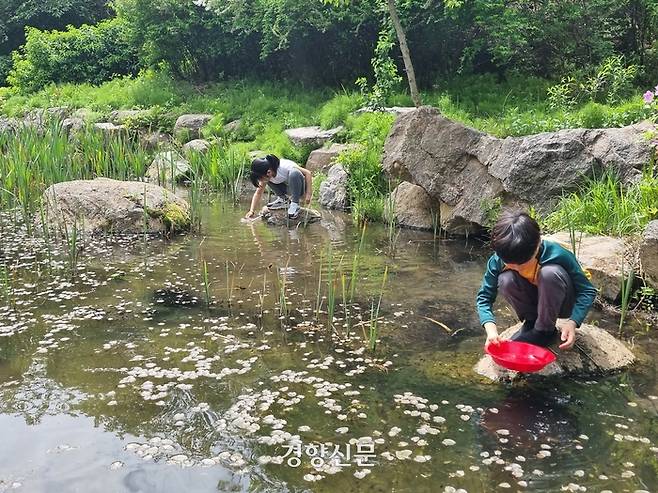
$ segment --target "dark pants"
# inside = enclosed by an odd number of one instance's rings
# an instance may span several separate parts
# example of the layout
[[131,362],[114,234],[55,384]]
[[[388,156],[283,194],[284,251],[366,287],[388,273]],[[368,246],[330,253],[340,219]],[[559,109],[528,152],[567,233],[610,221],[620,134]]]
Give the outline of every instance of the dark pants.
[[[525,322],[523,331],[527,332],[532,330],[533,334],[528,334],[527,342],[532,342],[533,335],[538,335],[540,339],[555,333],[557,318],[565,318],[569,317],[573,309],[575,301],[575,293],[573,283],[565,269],[558,265],[550,264],[541,266],[538,276],[538,286],[534,285],[512,270],[505,271],[498,277],[498,290],[512,307],[520,320]],[[512,337],[519,340],[524,338]],[[521,331],[515,335],[520,335]]]
[[286,199],[286,195],[290,195],[292,202],[299,204],[301,196],[305,194],[306,182],[303,174],[297,169],[290,171],[287,182],[276,184],[268,181],[268,184],[272,191],[279,197]]

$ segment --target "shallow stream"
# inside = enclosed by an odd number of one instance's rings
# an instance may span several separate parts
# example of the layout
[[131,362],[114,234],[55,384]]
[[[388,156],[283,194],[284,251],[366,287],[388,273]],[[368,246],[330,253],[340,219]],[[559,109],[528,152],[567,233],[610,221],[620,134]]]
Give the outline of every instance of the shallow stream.
[[[470,369],[481,355],[483,340],[473,305],[488,252],[476,241],[450,240],[419,232],[391,232],[381,226],[369,226],[363,234],[345,215],[324,213],[324,220],[305,229],[276,229],[260,223],[241,224],[242,210],[218,200],[204,208],[202,233],[168,240],[80,242],[77,260],[70,253],[71,249],[35,239],[5,220],[1,228],[3,277],[0,300],[0,491],[51,492],[117,492],[306,491],[329,492],[658,491],[658,385],[654,341],[643,335],[635,345],[645,357],[639,367],[604,379],[531,379],[511,385],[494,385],[481,381]],[[590,318],[603,327],[615,328],[616,321],[596,312]],[[502,303],[497,306],[501,325],[514,319]],[[326,321],[334,297],[333,329]],[[333,296],[326,280],[334,278]]]

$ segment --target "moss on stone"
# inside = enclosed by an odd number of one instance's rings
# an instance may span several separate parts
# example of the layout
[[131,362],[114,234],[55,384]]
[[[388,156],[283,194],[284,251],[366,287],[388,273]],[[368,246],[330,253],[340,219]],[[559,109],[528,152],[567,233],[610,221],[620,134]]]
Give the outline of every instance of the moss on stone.
[[180,205],[174,202],[168,202],[163,208],[161,214],[161,218],[168,231],[173,232],[185,231],[190,229],[191,223],[191,218],[189,212]]

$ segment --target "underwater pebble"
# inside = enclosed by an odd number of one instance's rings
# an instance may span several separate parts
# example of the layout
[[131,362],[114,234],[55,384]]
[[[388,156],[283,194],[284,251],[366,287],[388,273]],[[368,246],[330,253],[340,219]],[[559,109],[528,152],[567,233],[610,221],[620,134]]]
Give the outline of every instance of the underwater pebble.
[[446,446],[452,446],[456,444],[457,443],[453,440],[448,438],[442,441],[442,444]]

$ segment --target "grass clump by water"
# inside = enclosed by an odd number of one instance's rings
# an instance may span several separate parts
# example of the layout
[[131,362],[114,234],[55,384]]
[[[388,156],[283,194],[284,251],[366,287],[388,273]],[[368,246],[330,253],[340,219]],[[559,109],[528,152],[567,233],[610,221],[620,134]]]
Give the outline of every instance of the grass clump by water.
[[349,175],[348,185],[352,214],[358,222],[369,221],[381,221],[384,217],[385,201],[389,189],[389,185],[383,173],[381,162],[385,140],[394,120],[394,116],[383,113],[366,113],[358,116],[350,116],[347,121],[347,133],[349,140],[359,144],[356,148],[345,151],[338,157],[337,161],[344,166]]
[[613,173],[607,173],[598,178],[589,179],[579,192],[567,196],[562,199],[555,210],[544,219],[544,228],[550,231],[573,229],[590,234],[623,236],[641,233],[651,220],[658,218],[658,178],[655,172],[655,165],[645,169],[641,181],[624,187]]

